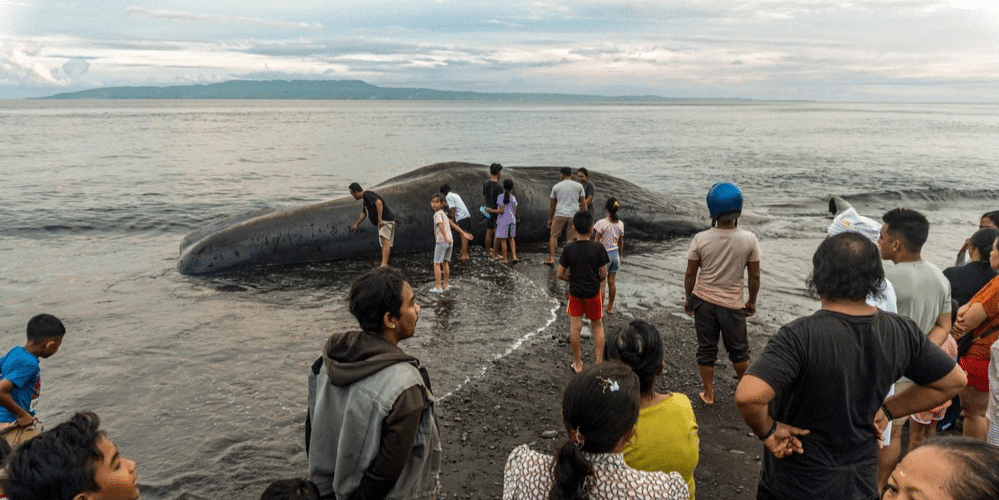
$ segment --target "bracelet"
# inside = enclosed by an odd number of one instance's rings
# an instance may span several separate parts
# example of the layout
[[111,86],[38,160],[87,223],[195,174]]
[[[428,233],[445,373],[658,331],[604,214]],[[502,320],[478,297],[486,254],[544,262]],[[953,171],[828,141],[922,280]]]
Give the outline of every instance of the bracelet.
[[765,435],[759,437],[760,441],[764,441],[766,440],[774,434],[777,428],[777,422],[774,418],[772,425],[768,431]]
[[888,410],[884,403],[882,404],[880,408],[889,421],[894,420],[892,413]]

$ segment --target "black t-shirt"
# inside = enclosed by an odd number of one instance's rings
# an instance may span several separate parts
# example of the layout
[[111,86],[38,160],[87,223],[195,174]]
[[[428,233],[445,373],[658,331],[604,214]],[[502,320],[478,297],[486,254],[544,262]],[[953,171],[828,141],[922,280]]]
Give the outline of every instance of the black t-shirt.
[[594,184],[590,181],[588,181],[583,185],[584,189],[584,197],[587,198],[593,197],[593,200],[590,201],[588,205],[588,210],[591,214],[595,214],[595,206],[596,202],[595,193],[595,189]]
[[605,248],[601,243],[592,241],[575,241],[566,245],[560,256],[559,264],[567,269],[570,275],[569,293],[573,296],[583,300],[595,297],[599,293],[600,275],[600,268],[609,263],[609,258]]
[[893,382],[904,375],[918,384],[926,384],[947,376],[956,363],[924,335],[912,319],[881,311],[869,316],[853,316],[821,310],[811,315],[792,321],[779,330],[746,372],[767,382],[777,393],[769,406],[770,415],[779,421],[811,432],[800,438],[805,451],[780,460],[765,452],[761,485],[779,498],[830,498],[857,499],[876,498],[877,446],[873,420]]
[[489,180],[483,185],[483,194],[485,201],[485,205],[487,208],[494,209],[498,208],[497,198],[505,192],[502,187],[497,181]]
[[377,199],[382,201],[382,222],[386,222],[395,221],[394,214],[387,204],[379,195],[374,192],[365,190],[362,197],[364,208],[372,224],[378,226],[378,211],[375,203]]
[[950,283],[951,287],[951,297],[957,302],[958,306],[968,303],[975,294],[997,275],[997,271],[991,268],[988,262],[972,262],[962,266],[951,267],[944,270],[943,273]]

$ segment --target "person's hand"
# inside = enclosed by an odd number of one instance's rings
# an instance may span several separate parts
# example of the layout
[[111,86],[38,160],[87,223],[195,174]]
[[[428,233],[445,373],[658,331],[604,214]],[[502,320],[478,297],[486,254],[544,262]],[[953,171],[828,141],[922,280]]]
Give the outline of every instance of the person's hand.
[[756,306],[755,302],[747,302],[744,307],[744,311],[747,317],[750,317],[754,315],[756,311]]
[[764,441],[764,445],[776,458],[784,458],[794,453],[802,454],[804,450],[801,442],[797,437],[809,434],[809,430],[802,429],[778,422],[777,430],[772,435]]
[[349,232],[355,232],[359,229],[358,228],[357,224],[353,225],[352,224],[349,228]]
[[689,316],[693,317],[694,313],[694,312],[691,305],[691,300],[689,296],[685,301],[683,305],[684,312]]
[[462,235],[464,238],[470,241],[474,239],[474,237],[471,233],[463,232]]
[[962,255],[971,248],[971,243],[970,238],[967,238],[962,246],[959,250],[958,255]]
[[553,221],[552,219],[549,219],[547,223],[547,228],[551,229],[550,228],[552,227]]
[[37,419],[29,414],[18,416],[18,417],[15,423],[16,427],[28,427],[34,424]]

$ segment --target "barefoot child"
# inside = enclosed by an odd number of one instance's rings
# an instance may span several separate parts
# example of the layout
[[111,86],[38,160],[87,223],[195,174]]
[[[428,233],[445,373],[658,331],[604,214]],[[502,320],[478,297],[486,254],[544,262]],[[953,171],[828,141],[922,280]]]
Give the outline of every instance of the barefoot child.
[[[614,314],[614,302],[616,295],[616,285],[615,281],[616,275],[620,270],[621,262],[620,253],[623,248],[623,241],[624,223],[618,219],[617,214],[619,203],[615,197],[609,197],[605,204],[606,217],[596,222],[594,226],[595,240],[603,244],[610,260],[608,264],[606,285],[608,292],[608,300],[604,311],[608,314]],[[605,282],[601,281],[600,294],[602,301]]]
[[572,368],[577,374],[583,370],[580,341],[583,314],[590,318],[595,350],[595,363],[601,363],[604,349],[604,331],[602,319],[602,305],[599,291],[601,282],[606,279],[609,260],[607,253],[602,244],[589,240],[592,232],[593,218],[587,211],[577,211],[573,218],[573,225],[576,232],[576,240],[566,245],[560,257],[557,272],[558,278],[569,282],[569,299],[566,313],[571,317],[570,342],[574,358]]
[[[448,226],[452,227],[460,233],[461,237],[471,240],[473,236],[466,232],[447,216],[444,210],[444,197],[440,194],[434,194],[431,199],[431,205],[434,211],[434,230],[436,243],[435,247],[433,264],[435,280],[435,287],[430,292],[441,293],[449,289],[450,260],[453,246],[452,234]],[[442,284],[442,273],[443,275],[443,287]]]
[[516,221],[517,207],[518,203],[516,198],[513,194],[514,183],[510,178],[503,181],[504,193],[497,197],[497,209],[487,209],[487,212],[497,214],[495,238],[499,241],[502,253],[499,261],[503,263],[508,263],[507,256],[507,249],[508,241],[512,256],[512,261],[515,263],[519,261],[517,257],[515,240],[516,234]]
[[[719,337],[723,340],[727,352],[736,374],[740,379],[749,366],[749,349],[746,318],[755,314],[757,296],[760,284],[760,246],[755,234],[737,227],[743,204],[742,192],[736,185],[727,182],[714,184],[707,194],[706,199],[712,221],[712,227],[695,235],[688,250],[688,264],[684,279],[685,298],[684,311],[694,317],[698,343],[697,362],[704,389],[699,395],[705,404],[714,403],[713,380]],[[744,285],[747,272],[749,297],[744,299]]]

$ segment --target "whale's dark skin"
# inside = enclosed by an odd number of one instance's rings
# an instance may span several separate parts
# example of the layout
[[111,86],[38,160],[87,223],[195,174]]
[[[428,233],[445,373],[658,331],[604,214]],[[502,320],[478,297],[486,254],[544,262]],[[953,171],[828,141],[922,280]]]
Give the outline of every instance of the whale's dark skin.
[[[290,264],[362,258],[377,258],[380,254],[376,228],[366,218],[357,232],[349,232],[362,210],[362,202],[351,197],[344,185],[343,197],[302,207],[279,211],[247,213],[218,221],[185,237],[181,244],[178,272],[189,275],[210,274],[276,264]],[[361,185],[379,194],[396,215],[396,235],[392,253],[432,252],[435,244],[430,199],[444,183],[461,196],[472,215],[474,234],[478,243],[484,239],[485,221],[477,208],[483,204],[482,185],[488,178],[488,166],[455,162],[430,165],[388,180],[376,186]],[[603,217],[606,197],[613,196],[621,201],[620,218],[626,225],[625,239],[648,239],[690,235],[707,227],[703,214],[619,178],[591,171],[590,179],[597,187],[595,216]],[[514,193],[519,203],[516,241],[525,243],[547,241],[549,233],[547,226],[551,187],[560,180],[558,167],[504,167],[500,178],[514,180]]]

